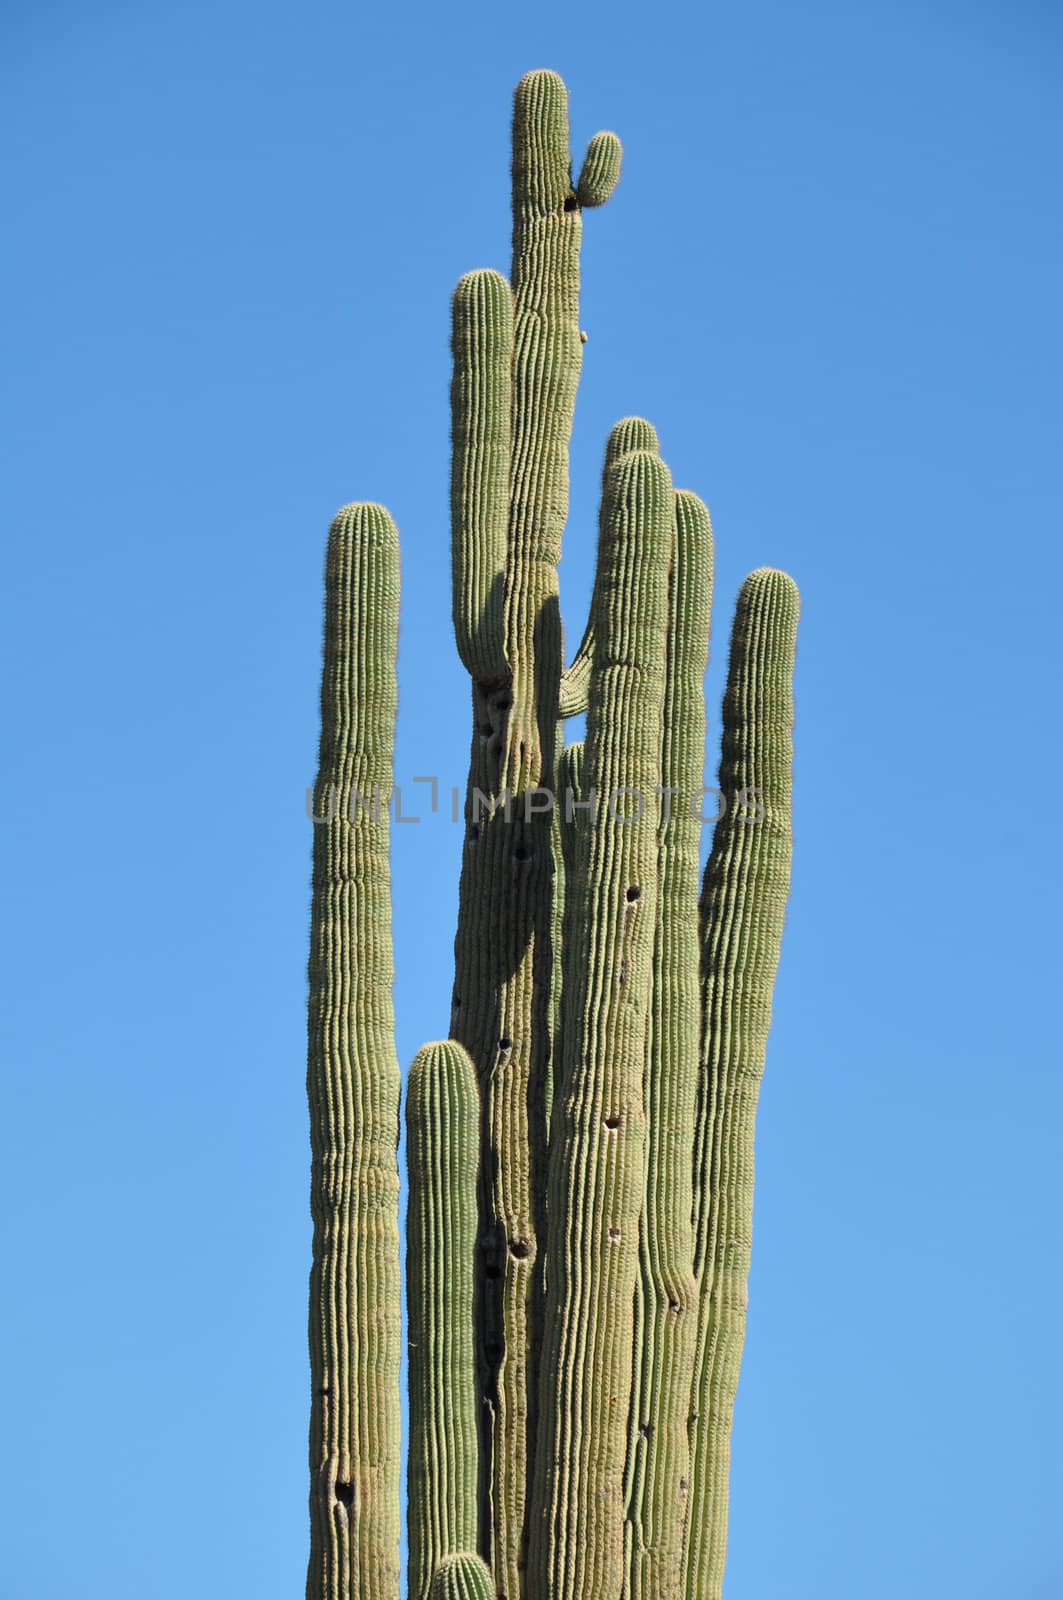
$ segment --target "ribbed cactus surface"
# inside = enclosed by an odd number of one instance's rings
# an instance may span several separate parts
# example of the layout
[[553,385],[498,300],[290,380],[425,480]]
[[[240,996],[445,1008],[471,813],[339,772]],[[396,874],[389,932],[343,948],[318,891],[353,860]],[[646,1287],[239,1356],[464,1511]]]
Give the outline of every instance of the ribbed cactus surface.
[[[408,1539],[409,1600],[718,1600],[725,1561],[730,1430],[744,1333],[751,1234],[754,1126],[789,879],[792,695],[798,600],[792,580],[767,568],[751,574],[738,597],[724,707],[719,812],[707,868],[699,875],[714,533],[702,500],[673,486],[654,427],[637,416],[620,420],[605,445],[594,594],[579,650],[565,671],[557,570],[568,511],[569,443],[583,352],[578,309],[582,211],[607,202],[621,175],[617,136],[596,133],[573,181],[565,84],[540,70],[517,86],[512,127],[512,272],[472,271],[457,284],[452,307],[452,615],[458,654],[471,679],[472,722],[449,1037],[417,1053],[407,1088]],[[386,511],[364,504],[339,513],[328,543],[320,769],[312,800],[315,834],[308,1077],[313,1147],[311,1542],[307,1600],[398,1600],[399,1499],[398,1067],[393,1036],[388,856],[398,605],[398,539]],[[587,712],[586,740],[564,747],[564,719]]]
[[438,1561],[453,1552],[475,1548],[478,1540],[478,1409],[472,1308],[478,1224],[479,1098],[474,1066],[463,1046],[450,1040],[424,1046],[411,1065],[406,1101],[408,1174],[407,1267],[410,1422],[408,1491],[410,1600],[427,1600]]
[[398,1389],[401,1349],[397,1145],[401,1084],[394,1035],[388,810],[397,701],[396,662],[399,601],[399,539],[392,519],[380,506],[350,505],[336,516],[328,537],[319,770],[315,801],[308,1061],[314,1239],[310,1292],[311,1420],[311,1545],[307,1593],[324,1600],[397,1595],[400,1512],[400,1419]]

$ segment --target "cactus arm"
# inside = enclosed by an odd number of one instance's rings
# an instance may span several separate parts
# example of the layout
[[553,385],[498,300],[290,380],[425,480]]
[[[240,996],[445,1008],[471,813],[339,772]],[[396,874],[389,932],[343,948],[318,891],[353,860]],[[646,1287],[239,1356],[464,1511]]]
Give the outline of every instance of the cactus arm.
[[490,1570],[478,1555],[465,1552],[447,1557],[436,1568],[431,1587],[431,1600],[495,1600],[495,1590]]
[[[567,718],[585,713],[588,708],[591,671],[594,643],[593,619],[594,615],[594,601],[593,596],[582,641],[570,667],[562,675],[560,689],[560,717]],[[634,449],[659,454],[659,441],[655,430],[649,422],[637,417],[628,417],[615,424],[607,441],[603,471],[601,507],[605,505],[605,482],[607,475],[622,455]]]
[[399,581],[398,536],[385,509],[364,504],[347,506],[335,518],[328,538],[319,766],[315,812],[314,843],[307,1079],[312,1141],[311,1211],[314,1225],[309,1327],[312,1378],[309,1600],[398,1600],[399,1539],[401,1299],[399,1274],[397,1145],[400,1079],[394,1040],[387,803],[392,789]]
[[577,198],[583,207],[594,208],[606,203],[611,197],[620,179],[623,153],[621,143],[615,134],[603,131],[595,134],[589,143],[577,185]]
[[[671,481],[661,459],[646,453],[625,455],[609,477],[595,624],[597,640],[586,746],[586,783],[598,793],[599,813],[594,825],[579,829],[572,913],[582,936],[568,955],[563,992],[564,1074],[557,1092],[550,1164],[547,1302],[541,1377],[540,1441],[536,1452],[528,1578],[530,1600],[615,1600],[623,1582],[623,1489],[628,1405],[632,1376],[632,1305],[638,1273],[638,1230],[644,1179],[643,1084],[658,872],[654,790],[660,779],[668,568],[673,534]],[[632,799],[615,793],[632,789],[643,799],[636,816]]]
[[489,685],[502,684],[508,676],[505,654],[503,598],[507,540],[512,386],[513,314],[510,284],[500,273],[477,270],[459,280],[452,302],[452,462],[451,485],[453,610],[456,644],[462,660],[474,681]]
[[693,1194],[690,1141],[696,1106],[700,1028],[698,903],[700,827],[697,811],[703,777],[706,725],[703,679],[707,667],[713,579],[713,537],[708,511],[696,496],[683,490],[675,494],[675,551],[671,583],[662,756],[662,810],[658,830],[659,908],[654,947],[651,1012],[644,1092],[647,1118],[646,1193],[640,1240],[640,1323],[629,1444],[631,1542],[628,1592],[632,1600],[679,1595],[690,1468],[687,1416],[695,1350],[697,1299],[694,1277]]
[[[754,1123],[771,1016],[772,989],[779,956],[791,862],[793,675],[799,602],[794,582],[783,573],[762,568],[745,580],[736,609],[725,698],[719,786],[728,804],[717,824],[702,889],[703,1048],[695,1138],[695,1268],[701,1295],[690,1430],[692,1463],[684,1589],[687,1600],[720,1600],[725,1562],[731,1425],[745,1328],[752,1225]],[[762,820],[738,803],[739,792],[758,789]]]
[[409,1193],[406,1254],[409,1355],[410,1440],[408,1475],[409,1594],[412,1600],[428,1600],[433,1573],[443,1557],[475,1547],[478,1539],[478,1413],[473,1332],[473,1271],[476,1252],[480,1112],[475,1070],[467,1051],[453,1040],[424,1046],[411,1065],[406,1104]]

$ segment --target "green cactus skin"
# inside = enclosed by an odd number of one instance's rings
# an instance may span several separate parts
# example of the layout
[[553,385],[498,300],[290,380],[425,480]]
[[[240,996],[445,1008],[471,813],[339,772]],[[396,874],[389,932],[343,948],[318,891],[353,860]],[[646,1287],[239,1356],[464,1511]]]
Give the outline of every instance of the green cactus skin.
[[[474,725],[455,961],[456,979],[450,1034],[466,1046],[477,1068],[483,1106],[481,1237],[477,1290],[480,1383],[484,1404],[481,1440],[481,1552],[491,1559],[498,1591],[516,1600],[523,1594],[528,1482],[532,1474],[543,1273],[537,1245],[544,1218],[552,1043],[553,856],[549,815],[523,812],[523,797],[536,788],[553,788],[562,652],[557,570],[568,501],[568,447],[582,355],[578,318],[581,213],[571,180],[567,91],[555,73],[527,73],[515,93],[513,121],[513,343],[508,515],[501,640],[490,641],[491,602],[465,631],[489,658],[491,676],[473,678]],[[501,379],[466,383],[457,370],[468,349],[470,365],[486,369],[502,342],[475,328],[476,316],[487,316],[486,294],[466,298],[452,390],[454,439],[460,443],[484,428],[466,416],[472,393],[501,393]],[[487,570],[497,558],[497,535],[478,539],[481,556],[457,553],[454,570]],[[519,796],[513,815],[476,816],[476,792]],[[605,170],[606,153],[597,145],[594,171]],[[491,282],[491,307],[502,304],[501,287]],[[499,592],[481,577],[477,586],[492,599]],[[496,679],[498,655],[507,663],[505,681]],[[478,519],[458,517],[459,530]]]
[[658,839],[660,900],[653,959],[652,999],[645,1083],[647,1127],[646,1192],[640,1242],[639,1337],[629,1430],[628,1593],[632,1600],[680,1595],[684,1527],[690,1475],[687,1416],[695,1346],[697,1301],[694,1277],[693,1194],[690,1141],[696,1106],[700,1025],[698,899],[699,895],[700,821],[690,802],[702,786],[706,731],[703,679],[707,668],[713,580],[713,536],[708,510],[694,494],[681,490],[674,495],[675,549],[671,576],[661,781],[664,792]]
[[[704,1043],[695,1142],[695,1271],[700,1287],[699,1324],[690,1433],[692,1466],[684,1592],[688,1600],[720,1600],[725,1562],[731,1425],[745,1330],[752,1227],[754,1129],[791,868],[793,676],[799,603],[796,587],[786,574],[761,568],[745,580],[736,609],[725,698],[719,787],[730,802],[716,827],[701,896]],[[764,818],[750,822],[733,797],[757,789]]]
[[407,1287],[409,1358],[410,1438],[408,1481],[409,1591],[411,1600],[428,1600],[433,1574],[442,1558],[475,1546],[478,1539],[478,1410],[473,1329],[480,1115],[475,1069],[466,1049],[452,1040],[424,1046],[414,1060],[409,1077],[406,1103],[409,1192],[407,1231]]
[[506,681],[503,600],[507,542],[512,392],[513,300],[509,282],[498,272],[480,271],[467,274],[457,285],[452,304],[452,471],[451,484],[454,630],[461,659],[475,681],[490,685]]
[[431,1600],[495,1600],[495,1590],[490,1570],[479,1556],[471,1553],[461,1553],[447,1558],[439,1564],[434,1575],[431,1590]]
[[[575,848],[579,812],[573,811],[571,821],[567,820],[567,798],[569,794],[577,801],[582,797],[584,745],[581,741],[570,746],[560,748],[556,764],[556,792],[551,837],[554,869],[552,903],[552,952],[549,1021],[551,1052],[544,1090],[544,1123],[549,1141],[553,1110],[555,1076],[559,1076],[563,1045],[561,1034],[563,970],[562,956],[568,938],[572,936],[572,923],[566,912],[575,865]],[[545,1274],[545,1251],[540,1256]],[[545,1289],[545,1278],[540,1297]]]
[[593,208],[606,203],[611,197],[619,181],[622,162],[622,147],[616,135],[610,132],[599,132],[590,141],[577,186],[577,197],[582,207]]
[[[560,1220],[549,1232],[547,1270],[549,1299],[542,1366],[541,1433],[535,1463],[528,1582],[530,1600],[609,1599],[620,1594],[623,1575],[623,1485],[632,1372],[632,1308],[638,1272],[639,1216],[643,1200],[645,1123],[643,1091],[658,871],[656,819],[648,802],[660,777],[669,564],[673,538],[673,496],[668,471],[657,456],[639,452],[625,455],[609,474],[594,627],[596,640],[586,747],[586,783],[600,799],[596,825],[580,830],[571,911],[590,949],[574,952],[563,988],[564,1070],[550,1154],[549,1216]],[[624,821],[632,797],[618,798],[619,790],[634,791],[640,815]]]
[[[594,614],[594,600],[592,596],[587,624],[580,646],[570,667],[563,673],[560,688],[560,714],[564,719],[585,713],[588,709],[590,681],[594,642],[593,620]],[[651,424],[638,417],[628,417],[615,424],[608,437],[602,475],[601,506],[604,510],[606,495],[606,480],[611,469],[624,454],[637,449],[659,455],[659,439]],[[599,542],[601,538],[601,515],[599,521]]]
[[308,1600],[396,1600],[399,1593],[401,1303],[398,1242],[399,1183],[397,1157],[400,1076],[394,1041],[393,974],[387,803],[392,790],[399,590],[398,535],[389,514],[374,504],[344,507],[332,524],[328,540],[319,765],[315,806],[314,841],[307,1076],[312,1148],[311,1207],[314,1227],[309,1332],[312,1381],[310,1440],[311,1548],[306,1589]]

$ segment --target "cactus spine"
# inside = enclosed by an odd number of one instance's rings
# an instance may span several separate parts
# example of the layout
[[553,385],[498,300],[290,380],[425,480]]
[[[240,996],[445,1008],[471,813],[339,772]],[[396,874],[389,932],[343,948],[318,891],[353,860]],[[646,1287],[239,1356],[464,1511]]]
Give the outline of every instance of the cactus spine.
[[[557,570],[568,504],[568,449],[581,362],[579,255],[583,210],[606,202],[620,177],[620,141],[597,133],[573,183],[565,86],[554,73],[530,72],[516,89],[513,122],[512,276],[472,271],[457,284],[452,307],[452,613],[458,653],[471,678],[472,732],[449,1040],[424,1046],[412,1065],[408,1089],[410,1424],[408,1503],[411,1600],[719,1600],[725,1554],[730,1431],[744,1329],[751,1229],[753,1129],[789,878],[792,690],[798,599],[790,578],[762,568],[741,589],[731,644],[719,785],[725,800],[699,895],[699,850],[713,553],[709,512],[692,492],[674,489],[652,425],[632,416],[614,426],[605,450],[596,576],[587,629],[565,672]],[[329,543],[320,771],[316,790],[309,1059],[315,1237],[311,1292],[313,1532],[307,1600],[396,1600],[398,1525],[397,1067],[392,1033],[387,811],[371,800],[392,790],[398,539],[381,507],[352,506],[335,519]],[[586,743],[563,747],[563,720],[587,711]]]

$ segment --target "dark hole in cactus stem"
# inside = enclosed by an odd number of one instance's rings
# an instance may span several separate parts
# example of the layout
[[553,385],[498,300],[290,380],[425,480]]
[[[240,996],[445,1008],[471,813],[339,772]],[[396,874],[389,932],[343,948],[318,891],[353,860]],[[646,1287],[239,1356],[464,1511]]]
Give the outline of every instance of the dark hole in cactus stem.
[[647,1422],[640,1423],[639,1432],[642,1437],[648,1440],[653,1437],[654,1426],[651,1422]]
[[480,735],[485,738],[489,737],[493,731],[491,723],[480,724],[479,731]]
[[507,1037],[503,1037],[499,1039],[498,1048],[500,1052],[508,1052],[512,1047],[513,1042],[511,1038]]
[[669,1302],[668,1308],[670,1312],[677,1314],[682,1311],[682,1306],[680,1302],[671,1299]]
[[321,1397],[327,1397],[330,1395],[331,1391],[329,1386],[323,1386],[317,1390],[317,1394]]
[[528,1258],[530,1251],[530,1246],[526,1240],[519,1238],[510,1240],[509,1245],[510,1252],[515,1259],[522,1260]]
[[531,860],[534,853],[530,847],[521,845],[517,847],[514,852],[514,857],[517,862],[525,862]]
[[570,195],[565,199],[563,208],[566,213],[571,213],[579,208],[578,198],[574,195]]
[[629,886],[626,892],[626,901],[630,904],[637,903],[641,897],[641,888],[637,886]]
[[337,1501],[349,1508],[353,1505],[354,1496],[354,1492],[352,1483],[343,1481],[337,1481],[335,1488],[335,1494]]
[[473,825],[468,829],[467,840],[467,844],[473,844],[478,840],[480,831],[478,826]]
[[501,1269],[496,1265],[488,1265],[484,1271],[485,1278],[490,1281],[498,1280],[502,1276]]
[[615,1130],[619,1127],[621,1119],[620,1114],[612,1113],[605,1116],[604,1121],[605,1127],[610,1130]]
[[508,697],[503,696],[494,701],[494,709],[499,712],[505,712],[510,709],[512,702]]
[[679,1483],[679,1492],[682,1496],[688,1494],[688,1484],[686,1479],[681,1479]]
[[614,1227],[610,1227],[608,1231],[609,1240],[614,1242],[619,1240],[621,1236],[621,1232],[619,1228]]

